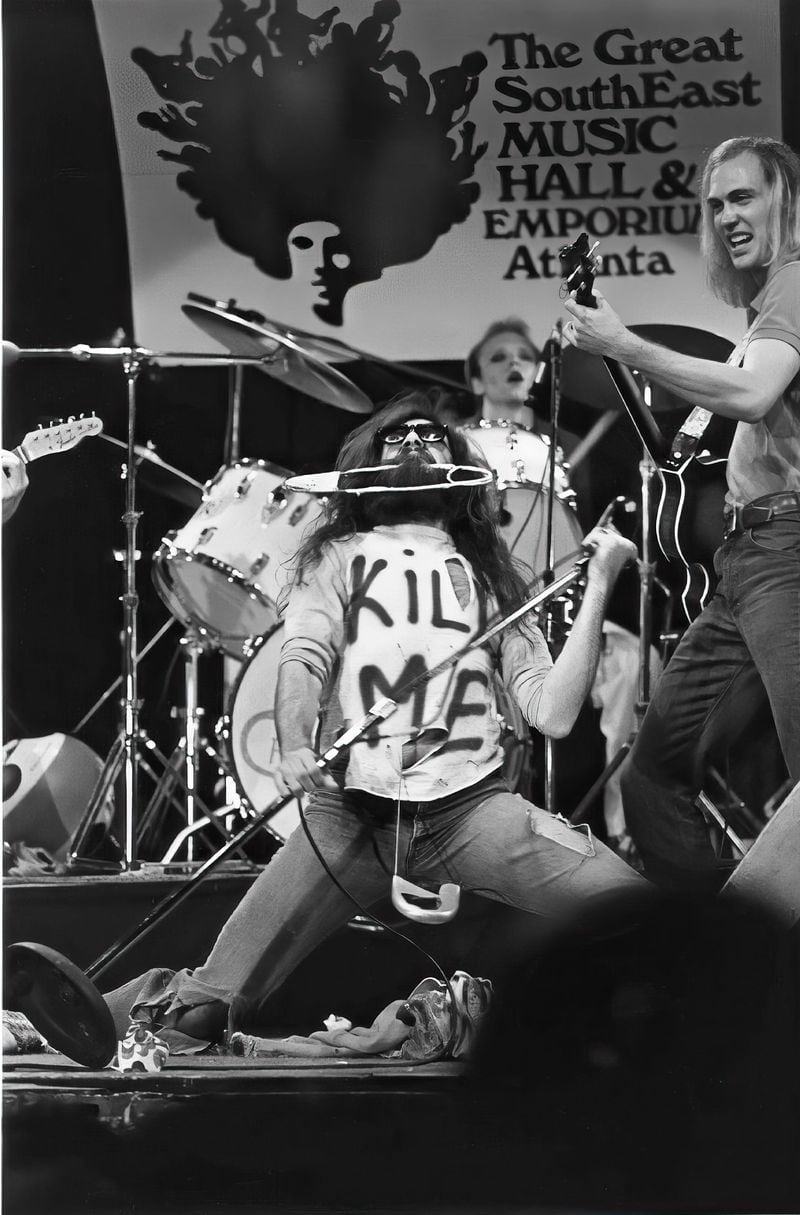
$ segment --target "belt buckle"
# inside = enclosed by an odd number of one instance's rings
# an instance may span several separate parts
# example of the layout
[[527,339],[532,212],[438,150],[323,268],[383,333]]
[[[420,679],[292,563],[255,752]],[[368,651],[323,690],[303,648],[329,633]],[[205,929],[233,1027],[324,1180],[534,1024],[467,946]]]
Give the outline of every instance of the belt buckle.
[[740,529],[741,515],[741,506],[737,503],[733,503],[731,507],[731,511],[726,523],[723,538],[727,540]]

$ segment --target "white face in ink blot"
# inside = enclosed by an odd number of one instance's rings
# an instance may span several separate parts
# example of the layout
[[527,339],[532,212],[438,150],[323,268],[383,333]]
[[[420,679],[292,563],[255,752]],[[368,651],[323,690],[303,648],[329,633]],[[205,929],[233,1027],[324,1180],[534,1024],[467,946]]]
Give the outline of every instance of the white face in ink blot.
[[327,221],[308,221],[294,227],[289,235],[288,244],[292,267],[292,278],[300,284],[308,287],[312,304],[330,302],[323,276],[325,271],[346,269],[350,262],[349,255],[337,246],[341,243],[341,233],[337,225]]

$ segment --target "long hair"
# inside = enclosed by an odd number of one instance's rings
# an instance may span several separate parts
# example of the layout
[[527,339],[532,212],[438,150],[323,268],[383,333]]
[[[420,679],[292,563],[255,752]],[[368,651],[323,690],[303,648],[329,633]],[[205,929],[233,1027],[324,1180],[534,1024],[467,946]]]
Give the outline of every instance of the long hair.
[[[488,484],[446,492],[459,494],[459,507],[449,522],[448,528],[456,548],[469,562],[479,587],[486,593],[494,596],[502,610],[509,610],[521,604],[528,584],[517,568],[499,528],[499,501],[494,485]],[[447,421],[452,415],[447,394],[437,389],[429,392],[417,390],[401,394],[347,436],[335,464],[337,471],[377,465],[380,461],[380,444],[376,435],[379,428],[404,422],[416,416],[446,424],[451,458],[454,464],[488,467],[485,457],[474,448],[464,432]],[[360,495],[333,493],[326,502],[320,522],[302,543],[294,560],[295,579],[302,581],[306,572],[318,565],[326,544],[352,536],[373,526],[365,520],[363,499]]]
[[731,138],[719,145],[710,153],[705,166],[702,182],[702,216],[701,247],[705,260],[707,281],[714,294],[725,302],[735,306],[747,306],[757,293],[761,285],[751,271],[738,271],[733,265],[728,252],[716,229],[707,201],[712,173],[722,164],[746,152],[754,154],[761,164],[765,179],[772,192],[768,236],[771,255],[768,266],[789,255],[800,253],[800,158],[783,142],[767,136],[749,135]]

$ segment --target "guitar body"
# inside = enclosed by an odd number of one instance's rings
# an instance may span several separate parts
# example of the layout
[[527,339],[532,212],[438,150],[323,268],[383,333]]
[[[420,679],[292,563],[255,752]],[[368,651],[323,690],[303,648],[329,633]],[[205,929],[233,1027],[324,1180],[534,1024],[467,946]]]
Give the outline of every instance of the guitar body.
[[713,557],[723,538],[723,508],[726,489],[725,458],[719,458],[706,463],[692,459],[679,469],[659,468],[661,496],[656,515],[655,527],[658,544],[667,562],[666,580],[679,595],[685,617],[690,623],[700,613],[715,589],[716,580],[713,568]]

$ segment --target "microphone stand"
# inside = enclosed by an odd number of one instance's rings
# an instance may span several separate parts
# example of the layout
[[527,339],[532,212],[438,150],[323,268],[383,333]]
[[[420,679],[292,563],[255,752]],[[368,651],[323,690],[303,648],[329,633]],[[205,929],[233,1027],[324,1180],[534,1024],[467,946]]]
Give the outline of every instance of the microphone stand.
[[[139,374],[145,364],[162,359],[231,365],[266,362],[268,358],[209,355],[196,353],[158,353],[138,346],[96,347],[80,344],[67,348],[19,348],[8,342],[4,347],[11,358],[63,358],[84,361],[115,359],[120,362],[125,376],[127,409],[127,440],[124,470],[125,492],[123,522],[125,533],[123,572],[121,662],[123,693],[120,731],[107,757],[92,796],[74,835],[67,860],[68,868],[78,863],[81,850],[98,815],[106,804],[112,788],[119,781],[123,834],[121,869],[128,870],[138,868],[136,849],[136,821],[139,786],[139,746],[144,740],[140,730],[141,705],[138,693],[138,597],[136,583],[137,563],[136,535],[141,512],[137,511],[136,490],[137,453],[136,449],[137,385]],[[107,862],[101,862],[100,867],[107,868]]]
[[[546,566],[543,576],[543,583],[547,587],[553,583],[555,561],[553,524],[556,463],[558,443],[561,390],[562,340],[562,321],[558,318],[550,342],[550,405],[551,439],[548,457],[548,476],[546,510]],[[550,813],[555,813],[555,754],[554,739],[545,736],[544,749],[544,797],[545,807]],[[552,607],[548,605],[545,626],[545,637],[551,650],[554,642],[554,627]]]

